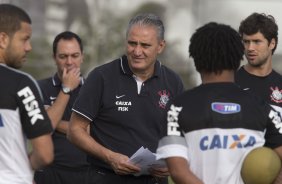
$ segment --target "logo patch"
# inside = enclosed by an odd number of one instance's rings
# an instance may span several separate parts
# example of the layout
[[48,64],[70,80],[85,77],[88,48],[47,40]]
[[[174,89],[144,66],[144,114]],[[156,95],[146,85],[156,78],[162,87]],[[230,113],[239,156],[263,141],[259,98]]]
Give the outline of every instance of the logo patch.
[[275,88],[271,87],[270,88],[272,92],[270,96],[272,101],[276,102],[277,103],[281,103],[282,101],[282,90],[278,90],[280,89],[276,86]]
[[56,100],[57,97],[50,96],[50,100],[52,101]]
[[116,95],[116,99],[118,99],[124,97],[126,95],[119,95],[121,96]]
[[212,110],[218,113],[223,114],[232,114],[237,113],[241,111],[241,107],[240,104],[232,103],[215,102],[211,104],[211,106]]
[[131,101],[116,101],[115,104],[117,106],[117,110],[120,111],[129,111],[129,107],[133,105],[132,104]]
[[167,114],[167,123],[168,121],[167,128],[167,135],[175,135],[180,136],[181,134],[179,130],[178,129],[179,125],[178,122],[178,118],[180,111],[181,113],[182,107],[179,107],[173,105],[173,103],[170,107],[170,109]]
[[24,98],[22,100],[22,102],[27,112],[27,115],[31,118],[30,120],[32,125],[34,125],[37,121],[38,120],[44,120],[44,118],[39,107],[38,101],[36,99],[31,89],[27,86],[16,93],[20,98]]
[[255,145],[257,141],[255,137],[250,135],[239,135],[235,134],[233,135],[222,135],[206,136],[202,137],[199,145],[201,150],[206,151],[206,150],[225,149],[239,149],[249,147],[251,147]]
[[168,102],[170,98],[168,97],[170,97],[170,93],[166,90],[161,90],[163,91],[159,91],[158,93],[160,96],[159,103],[158,101],[159,107],[160,107],[164,109],[165,109],[166,105]]

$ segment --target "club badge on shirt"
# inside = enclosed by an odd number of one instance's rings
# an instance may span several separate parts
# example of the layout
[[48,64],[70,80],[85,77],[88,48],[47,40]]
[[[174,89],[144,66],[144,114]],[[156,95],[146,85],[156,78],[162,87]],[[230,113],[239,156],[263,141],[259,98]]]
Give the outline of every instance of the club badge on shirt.
[[271,87],[270,88],[272,92],[270,96],[272,101],[276,102],[277,103],[281,103],[282,101],[282,90],[281,90],[276,86],[275,88]]
[[164,109],[165,109],[166,105],[168,102],[170,98],[168,97],[170,97],[170,93],[166,90],[162,90],[157,93],[160,95],[159,103],[158,101],[159,107],[160,107]]

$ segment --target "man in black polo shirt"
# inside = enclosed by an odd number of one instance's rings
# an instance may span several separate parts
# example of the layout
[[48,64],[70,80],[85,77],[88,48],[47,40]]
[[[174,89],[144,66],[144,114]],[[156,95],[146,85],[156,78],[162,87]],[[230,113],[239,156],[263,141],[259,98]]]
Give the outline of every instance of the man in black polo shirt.
[[57,66],[57,73],[52,77],[42,80],[38,82],[42,91],[47,112],[53,124],[57,125],[56,130],[53,134],[53,138],[55,151],[55,158],[53,164],[42,170],[37,171],[35,175],[35,180],[37,184],[50,184],[48,183],[57,184],[74,184],[83,183],[86,181],[86,177],[88,166],[86,159],[86,154],[67,140],[66,133],[69,125],[69,121],[71,113],[71,109],[74,102],[83,83],[83,79],[80,75],[80,66],[83,61],[83,47],[82,42],[79,36],[72,32],[66,31],[57,35],[53,43],[53,57]]
[[[239,32],[242,38],[244,45],[244,49],[245,55],[248,62],[238,70],[235,76],[235,82],[240,85],[240,87],[246,90],[253,92],[253,94],[263,98],[267,102],[274,108],[282,114],[282,76],[273,69],[272,64],[272,57],[276,49],[278,42],[278,27],[273,16],[264,14],[257,13],[253,13],[242,21],[239,28]],[[279,177],[276,181],[282,183],[282,170]]]
[[[167,183],[167,168],[150,168],[150,175],[142,175],[137,177],[132,175],[141,171],[139,167],[129,162],[129,157],[134,153],[142,146],[153,152],[156,151],[158,140],[165,131],[165,125],[161,120],[165,112],[165,108],[169,100],[180,94],[183,90],[183,85],[179,76],[163,65],[157,59],[157,55],[161,53],[165,47],[163,23],[158,17],[152,14],[144,14],[134,17],[129,23],[126,36],[126,55],[123,56],[109,63],[96,68],[89,75],[84,86],[82,88],[75,104],[73,110],[69,132],[69,137],[72,142],[90,154],[89,160],[91,164],[89,183],[124,183],[136,184],[141,183]],[[90,136],[87,132],[87,128],[90,123]]]

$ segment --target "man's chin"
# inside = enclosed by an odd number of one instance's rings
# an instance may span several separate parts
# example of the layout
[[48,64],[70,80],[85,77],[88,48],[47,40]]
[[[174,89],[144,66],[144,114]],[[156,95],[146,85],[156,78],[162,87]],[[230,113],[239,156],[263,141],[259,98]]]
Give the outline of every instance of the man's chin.
[[13,68],[18,69],[22,68],[23,65],[21,64],[9,64],[7,65]]

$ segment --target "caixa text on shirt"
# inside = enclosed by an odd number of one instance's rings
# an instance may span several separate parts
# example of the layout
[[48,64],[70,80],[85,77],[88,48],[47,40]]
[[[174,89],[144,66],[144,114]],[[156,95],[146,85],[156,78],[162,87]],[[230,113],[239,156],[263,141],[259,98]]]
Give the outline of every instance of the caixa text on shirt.
[[219,135],[207,136],[203,136],[200,140],[199,145],[201,150],[206,151],[204,150],[223,149],[232,149],[241,148],[252,147],[257,142],[255,137],[250,135],[246,135],[240,134],[242,135],[233,134],[235,135]]
[[116,101],[115,104],[117,106],[117,110],[120,111],[129,111],[129,106],[133,105],[132,104],[131,101]]
[[25,108],[28,113],[28,115],[31,119],[31,124],[33,125],[35,124],[37,120],[42,119],[40,120],[44,120],[44,118],[42,114],[41,115],[41,110],[39,109],[39,105],[33,93],[29,87],[28,86],[24,88],[17,92],[17,95],[21,98],[23,98],[22,102]]

